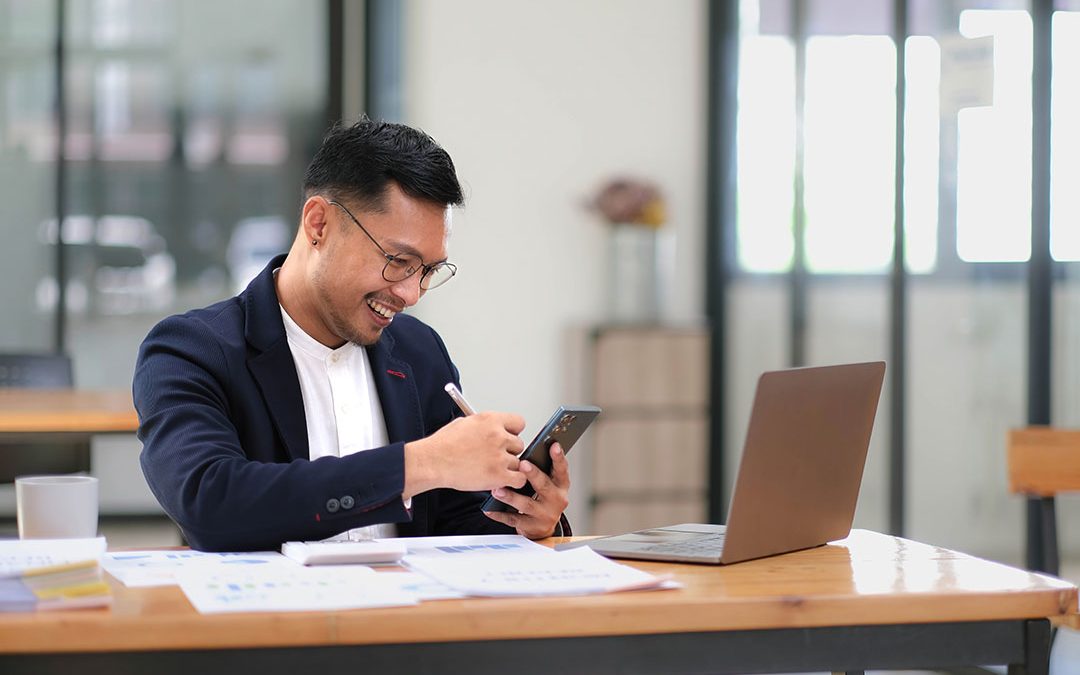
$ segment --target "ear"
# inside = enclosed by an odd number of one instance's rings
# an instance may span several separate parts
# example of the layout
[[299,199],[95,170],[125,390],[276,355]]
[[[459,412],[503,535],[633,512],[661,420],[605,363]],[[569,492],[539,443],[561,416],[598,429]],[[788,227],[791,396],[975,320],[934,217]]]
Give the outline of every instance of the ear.
[[334,207],[323,197],[317,195],[308,198],[305,202],[302,209],[301,225],[304,235],[308,242],[322,241],[327,233],[328,211]]

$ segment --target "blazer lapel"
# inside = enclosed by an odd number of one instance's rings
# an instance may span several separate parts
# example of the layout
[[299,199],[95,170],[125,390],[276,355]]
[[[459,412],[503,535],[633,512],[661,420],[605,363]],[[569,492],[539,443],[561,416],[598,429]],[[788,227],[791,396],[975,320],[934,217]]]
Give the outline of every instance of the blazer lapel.
[[369,358],[387,429],[388,437],[390,443],[420,439],[424,434],[424,430],[417,387],[410,364],[392,356],[394,337],[384,330],[380,340],[374,345],[367,348]]
[[309,450],[303,400],[291,352],[286,339],[279,344],[248,361],[249,370],[255,379],[271,414],[271,418],[288,454],[290,459],[309,459]]
[[279,436],[290,459],[309,459],[309,449],[303,399],[291,351],[289,347],[274,284],[273,273],[284,262],[285,256],[275,257],[245,291],[246,331],[245,338],[255,353],[248,360],[248,368],[257,383]]

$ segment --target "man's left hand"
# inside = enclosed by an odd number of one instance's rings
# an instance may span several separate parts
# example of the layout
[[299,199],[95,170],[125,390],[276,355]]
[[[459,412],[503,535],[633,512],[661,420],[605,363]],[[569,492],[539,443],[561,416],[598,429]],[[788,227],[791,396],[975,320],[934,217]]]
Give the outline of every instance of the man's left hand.
[[489,518],[515,528],[520,535],[533,539],[545,538],[552,535],[568,502],[568,491],[570,486],[569,467],[561,446],[557,442],[551,446],[552,472],[550,477],[530,462],[522,460],[518,469],[525,474],[535,493],[531,498],[504,487],[491,491],[495,498],[515,508],[519,513],[499,512],[484,512]]

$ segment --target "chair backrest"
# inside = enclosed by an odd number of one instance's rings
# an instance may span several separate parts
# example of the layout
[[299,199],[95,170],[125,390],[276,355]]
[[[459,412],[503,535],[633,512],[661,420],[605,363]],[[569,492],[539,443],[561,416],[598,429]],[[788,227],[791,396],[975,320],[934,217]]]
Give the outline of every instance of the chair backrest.
[[73,380],[71,359],[67,355],[59,354],[0,354],[0,387],[47,388],[65,388],[73,386]]
[[[47,441],[45,442],[0,443],[0,483],[11,483],[17,476],[39,474],[62,474],[90,471],[90,446],[88,441],[61,442]],[[73,386],[73,371],[70,357],[63,354],[24,354],[9,353],[0,355],[0,388],[67,388]]]
[[1010,430],[1007,449],[1008,483],[1011,492],[1041,497],[1052,497],[1062,492],[1080,491],[1080,430],[1034,426]]

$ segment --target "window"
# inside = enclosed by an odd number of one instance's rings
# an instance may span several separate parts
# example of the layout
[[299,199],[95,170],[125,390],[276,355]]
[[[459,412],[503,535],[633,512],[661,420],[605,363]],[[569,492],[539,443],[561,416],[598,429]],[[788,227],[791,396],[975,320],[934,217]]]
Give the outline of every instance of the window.
[[[794,16],[791,3],[743,0],[737,131],[737,211],[735,269],[753,273],[784,273],[794,265],[796,215],[801,217],[805,269],[812,274],[883,274],[890,270],[894,237],[896,49],[888,28],[890,3],[808,2],[804,17]],[[1028,11],[990,0],[943,12],[940,4],[912,1],[910,34],[905,43],[904,198],[906,267],[913,274],[949,273],[971,263],[1022,262],[1031,256],[1032,21]],[[1080,260],[1080,193],[1071,187],[1080,182],[1080,86],[1080,11],[1058,11],[1054,19],[1052,250],[1057,260]],[[798,56],[791,21],[802,20],[806,34],[801,101],[797,101]],[[799,105],[802,109],[802,148],[798,147]]]
[[1051,163],[1051,252],[1054,259],[1060,261],[1080,261],[1080,192],[1077,188],[1080,184],[1080,5],[1073,11],[1057,11],[1053,18],[1053,51],[1051,92],[1052,136]]

